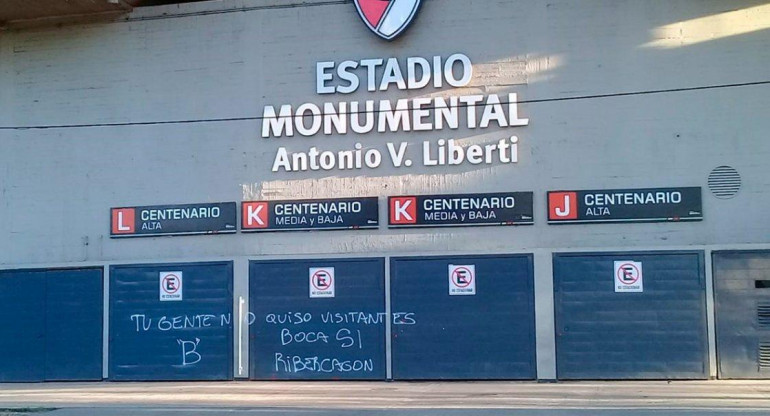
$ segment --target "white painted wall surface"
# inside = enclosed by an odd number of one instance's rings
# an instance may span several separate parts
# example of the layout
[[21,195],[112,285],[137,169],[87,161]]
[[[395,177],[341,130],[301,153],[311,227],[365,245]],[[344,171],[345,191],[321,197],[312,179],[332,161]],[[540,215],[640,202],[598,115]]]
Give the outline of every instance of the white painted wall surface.
[[[236,260],[292,256],[363,255],[535,252],[540,378],[553,378],[553,323],[546,314],[553,310],[550,256],[553,251],[602,250],[757,248],[770,246],[770,224],[765,213],[770,202],[770,116],[770,86],[764,85],[579,100],[523,103],[519,110],[531,125],[509,129],[468,130],[262,139],[260,120],[137,125],[146,122],[259,117],[266,105],[333,102],[515,92],[526,101],[731,84],[770,80],[770,6],[760,0],[593,1],[426,0],[413,26],[392,43],[370,34],[349,1],[237,0],[138,9],[123,21],[0,32],[0,266],[6,268],[163,261]],[[109,239],[109,207],[264,199],[325,198],[341,196],[380,196],[381,226],[380,230]],[[385,142],[410,141],[409,156],[419,157],[418,143],[454,138],[465,143],[492,143],[513,134],[520,138],[519,163],[475,166],[391,168],[337,172],[272,173],[270,169],[278,146],[301,152],[314,145],[329,150],[350,149],[356,142],[385,151]],[[702,186],[705,221],[693,223],[547,226],[545,191],[560,189],[601,189],[672,186]],[[363,89],[352,95],[316,95],[315,62],[458,54],[470,56],[476,74],[468,88],[370,93]],[[535,192],[535,226],[402,230],[387,230],[386,195],[490,192],[529,191]],[[743,188],[734,199],[716,200],[705,186],[710,170],[720,165],[733,165],[743,177]],[[119,126],[17,129],[7,127],[114,124]],[[245,276],[236,276],[236,290],[245,291]]]

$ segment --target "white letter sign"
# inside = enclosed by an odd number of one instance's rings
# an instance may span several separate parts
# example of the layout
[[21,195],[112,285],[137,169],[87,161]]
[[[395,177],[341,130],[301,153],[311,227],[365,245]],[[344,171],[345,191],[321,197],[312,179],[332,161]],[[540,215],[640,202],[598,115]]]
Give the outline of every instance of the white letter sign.
[[335,298],[335,271],[334,267],[322,267],[320,268],[309,268],[309,294],[310,298]]
[[183,274],[180,270],[174,272],[159,272],[159,279],[160,286],[159,291],[159,301],[183,301]]
[[614,261],[614,274],[615,292],[643,292],[643,282],[642,263],[640,262],[628,261]]
[[448,268],[449,286],[449,295],[476,295],[476,286],[475,265],[452,265],[450,264]]

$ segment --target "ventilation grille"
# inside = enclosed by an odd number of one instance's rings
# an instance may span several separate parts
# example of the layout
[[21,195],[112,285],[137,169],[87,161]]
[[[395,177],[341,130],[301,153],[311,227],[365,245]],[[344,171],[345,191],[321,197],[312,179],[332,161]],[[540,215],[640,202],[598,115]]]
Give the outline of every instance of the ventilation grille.
[[757,316],[759,327],[765,329],[770,328],[770,304],[762,304],[757,306]]
[[759,370],[765,370],[770,369],[770,343],[764,342],[759,344]]
[[708,187],[714,196],[720,199],[729,199],[734,197],[740,189],[742,183],[741,178],[737,170],[729,166],[719,166],[711,171],[708,178]]

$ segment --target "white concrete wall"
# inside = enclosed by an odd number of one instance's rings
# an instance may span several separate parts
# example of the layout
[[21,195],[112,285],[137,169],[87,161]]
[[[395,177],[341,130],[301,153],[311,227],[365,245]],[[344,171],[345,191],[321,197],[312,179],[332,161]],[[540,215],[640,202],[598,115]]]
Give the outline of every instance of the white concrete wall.
[[[527,128],[474,130],[262,139],[260,120],[36,129],[7,129],[14,126],[85,125],[261,116],[265,105],[467,94],[518,93],[521,100],[546,100],[570,97],[719,85],[770,80],[770,7],[760,0],[592,1],[426,0],[414,25],[396,41],[386,43],[367,31],[352,3],[336,1],[236,0],[138,9],[124,21],[0,33],[0,266],[5,268],[158,261],[236,260],[296,256],[534,252],[535,256],[540,378],[553,378],[551,252],[579,250],[701,249],[769,246],[770,225],[764,213],[770,203],[768,85],[591,99],[521,104],[520,112],[531,121]],[[247,200],[476,192],[535,191],[535,226],[404,230],[386,229],[386,201],[382,198],[380,230],[121,239],[109,239],[108,208],[122,206]],[[315,145],[332,151],[352,147],[356,142],[385,151],[385,142],[410,141],[410,156],[419,157],[419,142],[451,138],[480,143],[495,142],[514,133],[520,137],[520,163],[509,165],[393,168],[347,172],[272,173],[270,168],[279,145],[299,152]],[[545,191],[559,189],[600,189],[669,186],[704,186],[704,222],[688,223],[546,226]],[[476,76],[468,88],[419,91],[320,96],[315,93],[315,63],[327,60],[447,55],[462,52],[472,59]],[[708,192],[705,181],[711,169],[724,164],[734,166],[743,177],[744,186],[736,198],[719,201]],[[236,276],[236,290],[245,291],[245,276]]]

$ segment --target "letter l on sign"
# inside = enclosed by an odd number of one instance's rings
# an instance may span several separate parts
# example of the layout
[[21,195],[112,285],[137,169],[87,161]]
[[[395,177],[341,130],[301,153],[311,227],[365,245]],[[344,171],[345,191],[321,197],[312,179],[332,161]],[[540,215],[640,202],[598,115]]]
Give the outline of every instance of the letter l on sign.
[[130,231],[132,227],[124,225],[123,216],[124,213],[120,210],[117,215],[118,215],[118,231]]
[[111,220],[112,224],[111,231],[112,235],[127,234],[133,234],[135,231],[135,219],[136,217],[135,208],[111,208]]

